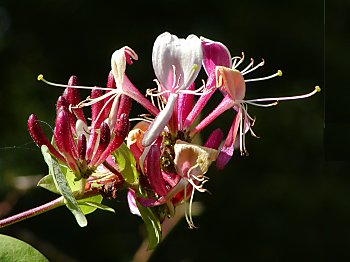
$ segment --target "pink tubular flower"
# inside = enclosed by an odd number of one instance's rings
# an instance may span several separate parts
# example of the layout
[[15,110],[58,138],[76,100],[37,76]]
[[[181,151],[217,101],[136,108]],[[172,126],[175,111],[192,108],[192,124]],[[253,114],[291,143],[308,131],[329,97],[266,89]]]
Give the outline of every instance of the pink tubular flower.
[[[190,228],[194,227],[191,214],[193,195],[196,190],[202,192],[206,191],[202,185],[209,180],[204,175],[214,160],[218,169],[223,169],[233,155],[235,142],[238,138],[240,145],[241,154],[246,154],[245,141],[245,133],[249,130],[254,134],[251,128],[254,122],[252,117],[248,114],[247,105],[272,106],[278,101],[305,98],[310,96],[319,91],[319,87],[309,94],[292,97],[268,98],[249,100],[244,100],[247,82],[269,79],[281,75],[281,71],[268,77],[246,80],[243,76],[263,65],[264,61],[254,66],[254,60],[240,72],[237,68],[243,61],[244,57],[235,57],[231,60],[231,55],[226,46],[221,43],[191,35],[185,39],[180,39],[168,33],[163,33],[156,39],[153,49],[152,60],[158,87],[157,91],[148,90],[147,94],[151,96],[153,104],[156,96],[160,112],[149,126],[137,127],[129,133],[128,145],[138,161],[140,168],[146,179],[144,187],[148,193],[148,198],[136,196],[137,201],[146,206],[163,206],[166,212],[171,215],[175,205],[189,201],[189,206],[186,210],[186,218]],[[230,109],[235,115],[231,127],[222,145],[220,146],[223,135],[222,131],[217,128],[212,132],[204,146],[196,145],[192,143],[193,138],[224,112]],[[216,90],[220,90],[224,97],[217,107],[196,125],[195,121]],[[195,79],[201,66],[202,64],[208,78],[200,88],[195,89]],[[200,96],[195,102],[194,95]],[[131,199],[134,194],[130,194]]]
[[253,58],[247,67],[240,71],[236,68],[244,61],[244,54],[240,57],[233,57],[233,63],[227,61],[231,56],[227,48],[221,43],[202,38],[203,44],[203,50],[207,50],[208,57],[205,60],[204,67],[210,80],[215,76],[216,87],[223,93],[224,97],[219,105],[192,130],[193,135],[199,132],[225,111],[232,108],[237,112],[225,141],[221,148],[216,164],[218,169],[223,169],[233,155],[235,141],[238,135],[240,146],[240,150],[242,154],[247,154],[245,143],[245,133],[249,130],[255,136],[251,128],[255,120],[248,114],[248,104],[265,107],[276,105],[278,101],[300,99],[308,97],[321,90],[317,85],[311,93],[303,95],[288,97],[267,98],[248,100],[244,100],[246,89],[246,83],[248,82],[265,80],[282,75],[281,70],[271,76],[253,79],[243,79],[245,75],[264,65],[264,60],[254,66]]
[[[107,193],[122,184],[129,189],[128,200],[131,213],[139,215],[154,214],[159,224],[165,217],[174,215],[175,207],[180,204],[186,204],[185,215],[190,228],[195,228],[192,217],[192,202],[196,191],[205,192],[204,184],[210,179],[205,175],[215,160],[217,169],[223,169],[233,156],[237,140],[241,154],[247,154],[245,143],[245,134],[249,131],[255,136],[252,128],[255,119],[248,114],[248,104],[265,107],[275,105],[280,101],[306,98],[321,90],[318,86],[308,94],[290,97],[265,98],[246,100],[246,85],[250,82],[270,79],[283,74],[280,70],[270,76],[253,79],[246,79],[246,75],[264,65],[264,60],[255,66],[253,59],[244,69],[238,70],[244,60],[244,55],[232,57],[227,47],[221,43],[190,34],[185,40],[166,32],[156,38],[152,53],[152,62],[156,78],[156,88],[147,90],[146,95],[151,97],[151,101],[141,94],[129,79],[126,73],[127,64],[131,65],[139,57],[132,49],[126,46],[114,52],[111,58],[111,70],[106,88],[78,86],[76,77],[71,77],[67,86],[47,82],[41,74],[38,79],[55,86],[66,87],[64,94],[58,100],[56,106],[57,117],[53,137],[54,144],[50,143],[41,129],[37,118],[33,114],[28,121],[29,132],[38,146],[46,145],[54,156],[73,171],[78,179],[91,177],[87,181],[103,184],[101,191]],[[234,113],[233,120],[228,132],[225,136],[220,128],[214,127],[204,144],[194,144],[195,138],[216,119],[228,110]],[[141,120],[129,133],[129,115],[132,99],[143,106],[149,113],[130,120]],[[217,89],[223,97],[220,103],[201,120],[199,117]],[[78,89],[91,89],[91,96],[80,102]],[[116,175],[106,175],[102,180],[95,170],[104,167]],[[207,78],[200,83],[195,82],[203,65]],[[91,117],[86,118],[81,108],[91,106]],[[128,149],[121,146],[125,139]],[[104,182],[110,183],[111,187],[105,187]],[[126,183],[115,184],[115,180]]]

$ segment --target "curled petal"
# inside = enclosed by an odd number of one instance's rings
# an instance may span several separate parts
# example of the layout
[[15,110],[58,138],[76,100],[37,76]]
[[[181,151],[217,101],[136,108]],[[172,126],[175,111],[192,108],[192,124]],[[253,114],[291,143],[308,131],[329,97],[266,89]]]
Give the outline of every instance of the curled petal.
[[246,88],[244,79],[242,75],[238,70],[232,69],[225,67],[220,66],[216,68],[216,75],[217,87],[220,87],[224,89],[224,91],[228,93],[233,101],[242,100],[244,99],[245,95]]
[[138,56],[137,55],[131,48],[126,46],[116,51],[112,54],[111,63],[112,70],[116,84],[117,88],[118,88],[122,89],[126,67],[126,63],[132,64],[132,59],[137,60],[138,60]]
[[208,169],[212,162],[216,160],[217,154],[217,150],[210,148],[205,147],[192,144],[179,140],[177,140],[174,146],[175,157],[174,161],[176,170],[181,176],[186,177],[192,176],[199,177],[206,173]]
[[153,46],[152,61],[154,70],[157,78],[160,82],[163,88],[167,90],[173,90],[176,85],[178,91],[188,88],[193,83],[199,72],[202,62],[202,52],[200,39],[194,35],[190,35],[185,39],[180,39],[176,36],[166,32],[157,37]]

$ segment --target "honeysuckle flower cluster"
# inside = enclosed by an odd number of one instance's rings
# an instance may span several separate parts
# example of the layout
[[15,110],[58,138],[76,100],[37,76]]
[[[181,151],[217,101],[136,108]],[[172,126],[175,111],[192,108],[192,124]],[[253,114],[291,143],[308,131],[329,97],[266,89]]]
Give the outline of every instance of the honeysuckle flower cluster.
[[[77,77],[72,76],[66,85],[51,83],[41,75],[37,78],[49,84],[66,88],[63,95],[58,98],[56,106],[56,123],[51,140],[45,135],[36,116],[31,114],[28,121],[29,132],[36,144],[41,147],[49,167],[56,166],[59,170],[51,168],[49,176],[38,184],[52,191],[61,193],[65,201],[72,195],[78,202],[69,207],[81,225],[85,225],[81,220],[81,216],[91,212],[80,210],[83,204],[97,208],[108,209],[101,204],[101,199],[90,198],[97,195],[116,198],[120,190],[127,189],[127,199],[131,213],[142,216],[147,227],[153,247],[160,241],[162,220],[173,216],[178,205],[185,204],[185,216],[190,228],[195,227],[192,217],[192,205],[195,191],[206,192],[205,184],[209,178],[205,175],[215,161],[217,169],[222,170],[231,159],[238,142],[241,154],[247,154],[244,135],[249,131],[255,136],[252,129],[255,120],[248,112],[248,105],[262,106],[264,107],[276,105],[278,101],[306,98],[321,90],[318,86],[308,94],[291,97],[265,98],[245,100],[246,82],[265,80],[282,75],[280,70],[270,76],[252,79],[246,78],[247,74],[264,65],[264,60],[255,65],[252,58],[249,64],[241,69],[245,55],[232,57],[226,46],[221,43],[193,35],[183,39],[166,32],[157,37],[153,47],[152,60],[155,75],[154,88],[147,90],[144,96],[133,84],[126,74],[127,65],[132,65],[133,60],[138,60],[138,55],[129,47],[124,47],[114,52],[111,59],[111,68],[106,87],[89,87],[77,85]],[[228,109],[232,114],[233,120],[227,133],[212,124],[214,120],[220,117]],[[222,94],[222,101],[203,119],[201,113],[211,101],[214,92]],[[133,100],[142,105],[147,111],[128,118]],[[205,129],[212,130],[203,144],[195,144],[195,138]],[[79,89],[91,89],[91,95],[84,100],[80,100]],[[202,66],[206,75],[206,79],[197,79]],[[86,117],[83,111],[85,107],[91,107],[91,115]],[[70,192],[61,180],[67,180],[72,192]],[[74,182],[80,182],[79,188],[74,192]],[[51,154],[52,160],[45,152]]]

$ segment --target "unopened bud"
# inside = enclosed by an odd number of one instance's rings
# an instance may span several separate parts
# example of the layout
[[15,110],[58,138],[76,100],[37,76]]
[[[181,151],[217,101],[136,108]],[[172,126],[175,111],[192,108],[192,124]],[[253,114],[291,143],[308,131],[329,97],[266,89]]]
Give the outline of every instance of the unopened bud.
[[34,142],[40,147],[43,145],[46,145],[51,153],[58,159],[62,161],[64,161],[64,159],[62,155],[54,148],[48,139],[45,135],[41,127],[37,118],[33,113],[29,118],[28,121],[28,129],[31,136]]
[[66,158],[70,164],[71,162],[72,164],[74,157],[74,153],[72,141],[73,139],[72,134],[70,128],[68,114],[64,109],[62,106],[60,110],[59,108],[59,113],[57,114],[55,127],[54,132],[54,140],[57,147]]
[[121,144],[122,144],[128,133],[129,129],[129,119],[127,115],[125,114],[121,114],[120,119],[118,119],[116,124],[117,128],[113,131],[114,136],[112,140],[109,144],[108,146],[102,154],[96,164],[97,165],[98,165],[104,162],[109,155],[117,149],[118,149]]
[[160,149],[157,145],[151,145],[150,148],[149,152],[147,156],[146,161],[147,176],[150,184],[153,190],[160,196],[164,196],[167,194],[168,190],[165,183],[164,179],[163,179],[161,170],[160,161],[161,154]]
[[86,136],[84,134],[80,134],[78,138],[78,143],[77,145],[79,158],[82,160],[86,159],[85,158],[87,145]]

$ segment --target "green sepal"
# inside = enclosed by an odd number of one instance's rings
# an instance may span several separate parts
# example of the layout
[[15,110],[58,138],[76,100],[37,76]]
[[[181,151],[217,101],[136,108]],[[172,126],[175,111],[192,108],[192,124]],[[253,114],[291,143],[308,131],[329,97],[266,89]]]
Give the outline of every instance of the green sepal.
[[135,187],[138,185],[139,181],[139,174],[136,167],[136,161],[133,155],[130,150],[125,143],[122,143],[120,147],[115,151],[111,154],[115,157],[115,160],[118,165],[119,171],[123,177],[126,182],[132,186]]
[[62,172],[59,164],[57,160],[53,157],[51,155],[46,145],[41,145],[41,149],[44,159],[47,164],[49,168],[49,172],[52,176],[55,184],[60,193],[65,199],[65,204],[75,217],[77,222],[80,227],[84,227],[88,224],[85,216],[81,210],[74,196],[73,195],[69,185],[65,176]]

